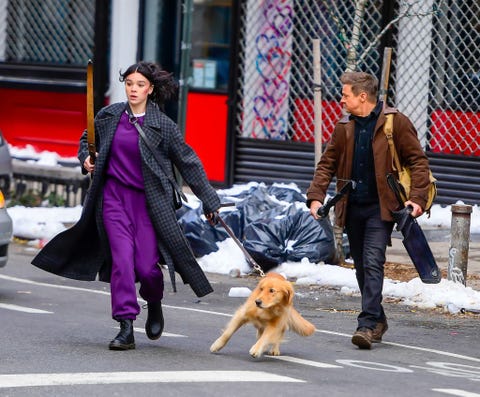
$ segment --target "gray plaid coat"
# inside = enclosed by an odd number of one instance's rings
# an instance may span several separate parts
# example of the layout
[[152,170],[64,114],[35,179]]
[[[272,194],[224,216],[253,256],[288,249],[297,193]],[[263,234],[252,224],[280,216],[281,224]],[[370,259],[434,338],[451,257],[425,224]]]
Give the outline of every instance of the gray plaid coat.
[[[99,280],[109,282],[111,271],[111,254],[102,219],[103,188],[105,181],[105,174],[112,140],[121,116],[126,107],[126,103],[116,103],[100,110],[95,118],[96,148],[98,152],[93,179],[85,200],[81,217],[75,225],[54,237],[33,259],[32,264],[42,269],[64,277],[88,281],[95,280],[98,274]],[[140,138],[139,142],[148,210],[158,238],[158,246],[163,259],[169,268],[175,290],[174,271],[180,275],[184,283],[189,284],[197,296],[203,296],[213,291],[209,282],[196,260],[187,240],[178,224],[173,203],[173,189],[170,182],[145,143]],[[186,144],[175,123],[149,101],[142,127],[146,135],[156,148],[161,159],[164,159],[162,167],[173,176],[172,163],[176,166],[185,182],[189,185],[193,193],[202,200],[204,212],[209,213],[218,210],[220,203],[219,197],[209,183],[200,160],[191,147]],[[86,130],[80,139],[78,158],[82,166],[88,155]]]

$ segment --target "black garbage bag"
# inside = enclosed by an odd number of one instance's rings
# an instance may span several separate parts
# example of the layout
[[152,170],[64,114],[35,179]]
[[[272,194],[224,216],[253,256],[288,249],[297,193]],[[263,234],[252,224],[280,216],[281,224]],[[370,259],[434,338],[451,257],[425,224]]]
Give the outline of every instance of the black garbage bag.
[[183,214],[183,216],[178,220],[183,230],[184,234],[189,242],[195,256],[200,257],[209,253],[219,250],[215,242],[224,240],[226,237],[226,233],[222,233],[222,231],[212,227],[202,216],[203,213],[201,207],[195,209],[191,209]]
[[298,201],[299,202],[306,202],[305,196],[297,190],[293,188],[286,186],[282,186],[277,184],[269,186],[267,190],[268,194],[275,196],[276,199],[284,201],[291,203]]
[[314,263],[322,261],[329,263],[335,254],[335,246],[332,226],[328,220],[315,221],[308,211],[298,211],[281,217],[264,219],[248,224],[245,229],[244,247],[264,271],[268,271],[286,261],[298,262],[305,258]]
[[[203,210],[201,206],[199,208],[187,210],[180,218],[179,222],[190,245],[195,256],[200,257],[218,250],[217,242],[225,240],[228,236],[227,232],[219,225],[213,227],[203,216]],[[234,210],[222,212],[222,217],[239,239],[243,234],[243,217],[241,211]]]
[[280,215],[285,214],[290,211],[290,205],[284,203],[305,202],[305,197],[297,190],[292,187],[277,185],[267,186],[263,184],[259,184],[251,187],[249,189],[241,191],[236,194],[220,194],[223,202],[234,202],[237,209],[243,213],[244,219],[244,226],[260,219],[266,219]]
[[[244,229],[249,224],[259,220],[272,218],[289,212],[291,206],[286,205],[270,195],[265,185],[257,185],[241,192],[236,195],[220,195],[222,202],[235,202],[235,209],[241,213],[241,222],[239,234],[233,226],[232,228],[235,234],[240,240],[243,240]],[[226,217],[225,222],[230,225]],[[222,211],[222,218],[224,217]]]
[[267,219],[285,213],[286,207],[276,200],[270,197],[268,193],[267,188],[263,186],[260,186],[255,189],[251,189],[250,195],[235,204],[238,209],[243,212],[244,216],[245,226],[250,223],[254,222],[261,219]]
[[193,209],[186,205],[182,205],[177,211],[176,209],[176,216],[177,220],[181,219],[186,213],[192,211],[192,210]]
[[[232,202],[236,205],[229,211],[221,211],[222,218],[240,241],[244,241],[244,230],[249,223],[285,216],[290,216],[299,211],[294,205],[286,205],[285,202],[290,203],[297,201],[305,201],[304,196],[295,189],[278,185],[267,186],[263,184],[258,184],[236,194],[225,194],[219,193],[222,202]],[[202,256],[218,250],[217,243],[222,241],[229,236],[221,225],[213,227],[202,217],[203,211],[201,207],[193,209],[185,205],[177,213],[177,218],[182,227],[195,255]]]

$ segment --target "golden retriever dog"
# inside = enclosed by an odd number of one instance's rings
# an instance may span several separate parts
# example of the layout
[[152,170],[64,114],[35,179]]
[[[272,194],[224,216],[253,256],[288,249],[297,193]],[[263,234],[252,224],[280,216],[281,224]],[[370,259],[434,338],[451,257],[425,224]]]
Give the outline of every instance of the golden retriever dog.
[[255,358],[259,357],[271,346],[268,354],[276,356],[280,355],[279,347],[286,330],[289,329],[302,336],[311,336],[315,330],[315,326],[301,316],[293,306],[294,289],[291,283],[278,273],[270,272],[263,277],[242,306],[238,309],[222,334],[210,347],[210,352],[217,352],[223,348],[238,329],[249,322],[257,329],[257,341],[249,351],[250,355]]

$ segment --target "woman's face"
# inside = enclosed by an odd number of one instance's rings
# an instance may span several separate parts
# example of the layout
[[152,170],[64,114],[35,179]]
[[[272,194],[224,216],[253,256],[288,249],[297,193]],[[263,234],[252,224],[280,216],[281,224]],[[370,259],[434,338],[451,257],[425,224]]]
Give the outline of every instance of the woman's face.
[[153,90],[153,86],[145,76],[138,72],[134,72],[126,77],[125,82],[125,87],[127,99],[131,106],[136,108],[140,107],[145,106],[149,94],[151,94]]

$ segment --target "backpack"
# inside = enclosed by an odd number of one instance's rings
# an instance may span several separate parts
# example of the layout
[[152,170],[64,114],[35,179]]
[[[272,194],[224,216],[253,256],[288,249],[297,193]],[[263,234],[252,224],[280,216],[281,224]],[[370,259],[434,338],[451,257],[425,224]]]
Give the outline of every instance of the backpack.
[[[400,193],[404,202],[408,200],[411,187],[411,178],[410,169],[400,164],[399,158],[394,145],[393,136],[393,120],[394,114],[391,113],[386,115],[386,121],[384,127],[384,132],[388,141],[393,160],[393,169],[398,172],[398,180],[400,187],[401,185]],[[430,210],[434,200],[435,200],[437,194],[436,179],[429,169],[429,175],[430,183],[428,191],[428,196],[425,208],[425,212],[430,214]]]

